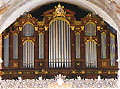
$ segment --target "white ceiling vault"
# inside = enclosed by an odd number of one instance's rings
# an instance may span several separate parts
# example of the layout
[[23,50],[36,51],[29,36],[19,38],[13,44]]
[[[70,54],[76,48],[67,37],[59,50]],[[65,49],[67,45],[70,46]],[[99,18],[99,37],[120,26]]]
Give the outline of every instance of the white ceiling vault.
[[[120,21],[120,0],[0,0],[0,33],[2,33],[2,31],[3,31],[19,17],[25,12],[28,12],[33,9],[41,6],[47,4],[55,2],[64,2],[76,5],[82,8],[87,9],[91,11],[100,16],[104,20],[117,30],[119,34],[120,34],[120,23],[119,25]],[[120,42],[118,39],[118,48],[120,48]],[[120,49],[119,51],[118,49],[118,56],[119,54],[120,55]],[[120,35],[119,36],[118,34],[118,38],[120,38]],[[120,60],[120,56],[119,57]]]

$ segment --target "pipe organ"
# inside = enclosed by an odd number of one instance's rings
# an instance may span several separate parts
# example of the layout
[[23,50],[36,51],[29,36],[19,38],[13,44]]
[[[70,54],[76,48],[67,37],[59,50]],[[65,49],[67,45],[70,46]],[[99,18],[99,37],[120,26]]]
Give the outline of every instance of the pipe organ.
[[3,51],[2,56],[3,62],[1,72],[2,70],[2,78],[4,79],[8,79],[6,78],[12,79],[18,77],[22,77],[23,79],[32,78],[39,78],[37,77],[42,76],[45,78],[51,78],[59,74],[62,74],[67,76],[68,77],[72,78],[77,76],[81,76],[83,78],[97,78],[98,74],[99,75],[103,78],[105,77],[110,78],[117,78],[118,67],[117,58],[118,58],[117,51],[117,33],[114,28],[112,28],[104,21],[99,17],[91,13],[90,13],[79,21],[78,22],[75,18],[75,12],[65,8],[59,4],[58,6],[43,13],[44,17],[42,21],[40,21],[31,15],[32,14],[27,13],[19,18],[2,33],[2,49]]

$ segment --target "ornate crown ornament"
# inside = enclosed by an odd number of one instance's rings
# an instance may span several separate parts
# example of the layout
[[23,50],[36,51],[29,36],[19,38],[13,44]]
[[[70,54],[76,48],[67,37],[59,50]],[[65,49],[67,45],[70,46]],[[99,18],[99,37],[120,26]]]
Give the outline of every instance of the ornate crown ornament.
[[85,17],[90,18],[95,18],[96,16],[92,13],[87,13],[89,14]]
[[55,18],[57,16],[61,16],[65,17],[66,12],[63,10],[64,6],[60,7],[62,6],[59,4],[57,5],[59,6],[55,6],[55,9],[56,7],[55,12],[53,12]]

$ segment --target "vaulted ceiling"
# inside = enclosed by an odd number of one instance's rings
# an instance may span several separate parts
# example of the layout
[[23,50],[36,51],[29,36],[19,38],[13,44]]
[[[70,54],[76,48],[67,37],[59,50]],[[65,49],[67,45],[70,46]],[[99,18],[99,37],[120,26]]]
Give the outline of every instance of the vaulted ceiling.
[[25,12],[27,11],[27,12],[32,10],[34,9],[50,3],[57,2],[65,2],[71,4],[73,4],[80,7],[81,8],[83,8],[93,12],[97,14],[107,22],[118,31],[120,30],[120,23],[119,25],[120,19],[120,0],[0,0],[0,33],[11,24],[21,15]]

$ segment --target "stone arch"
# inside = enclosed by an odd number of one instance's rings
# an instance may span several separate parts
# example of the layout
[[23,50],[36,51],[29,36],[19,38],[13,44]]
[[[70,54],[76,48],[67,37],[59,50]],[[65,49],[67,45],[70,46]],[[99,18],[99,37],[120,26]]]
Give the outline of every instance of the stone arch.
[[[59,0],[53,1],[55,0],[28,0],[30,1],[26,0],[25,0],[17,2],[17,0],[14,2],[14,6],[11,6],[2,16],[0,24],[0,33],[12,23],[19,17],[20,17],[20,14],[21,16],[24,12],[29,11],[37,7],[39,7],[46,4],[53,2],[55,2],[59,1]],[[70,0],[60,0],[62,2],[70,3],[71,5],[71,3],[78,6],[82,6],[81,7],[89,10],[96,13],[97,14],[101,17],[112,26],[118,31],[119,31],[119,28],[120,26],[117,26],[117,24],[115,20],[113,20],[113,16],[112,18],[106,10],[102,10],[104,9],[98,5],[101,4],[101,1],[97,1],[100,3],[96,4],[98,3],[93,4],[95,3],[90,1],[92,0],[76,0],[78,1]],[[15,4],[16,2],[16,6]],[[117,17],[116,18],[117,20]]]

